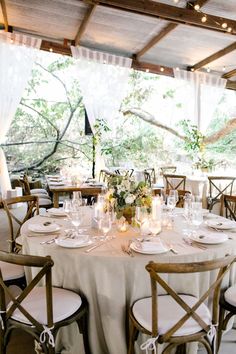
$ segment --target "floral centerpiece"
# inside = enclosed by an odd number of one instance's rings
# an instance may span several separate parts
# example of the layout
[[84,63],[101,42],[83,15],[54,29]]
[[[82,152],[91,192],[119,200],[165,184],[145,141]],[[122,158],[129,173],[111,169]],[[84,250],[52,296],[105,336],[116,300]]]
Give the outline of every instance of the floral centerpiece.
[[106,208],[114,209],[119,220],[123,215],[130,224],[135,212],[135,206],[143,206],[147,207],[150,212],[152,200],[151,191],[145,182],[140,182],[138,183],[128,176],[116,176],[110,178],[108,182],[108,191],[106,195]]

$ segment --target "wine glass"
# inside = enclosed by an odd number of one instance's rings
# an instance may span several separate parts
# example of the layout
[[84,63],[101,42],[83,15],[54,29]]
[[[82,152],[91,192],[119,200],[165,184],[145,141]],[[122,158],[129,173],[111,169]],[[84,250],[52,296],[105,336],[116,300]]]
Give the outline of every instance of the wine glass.
[[169,196],[174,196],[176,201],[176,205],[177,204],[179,200],[178,191],[179,190],[170,190],[169,192]]
[[167,205],[168,209],[172,212],[171,213],[173,217],[173,212],[175,208],[176,204],[176,197],[173,195],[169,195],[167,198]]
[[107,235],[111,228],[112,223],[111,220],[110,215],[108,213],[104,213],[102,217],[99,221],[99,228],[102,232],[103,234],[100,238],[101,240],[105,240],[107,239]]
[[65,201],[64,199],[63,205],[63,209],[65,212],[67,216],[68,216],[70,212],[72,209],[72,205],[71,200],[66,199]]
[[203,217],[202,204],[199,202],[193,202],[192,204],[191,219],[192,225],[196,227],[196,230],[198,230],[200,225],[201,225],[203,221]]
[[77,237],[80,234],[78,229],[81,223],[81,214],[79,208],[78,210],[72,209],[69,213],[69,217],[73,226],[75,227],[76,235]]
[[76,205],[81,206],[82,204],[82,196],[81,191],[74,191],[73,194],[72,205]]
[[156,234],[159,234],[161,230],[161,222],[158,220],[151,218],[149,220],[149,230],[151,233],[153,238],[154,237],[158,235]]
[[143,222],[143,221],[147,219],[147,209],[146,207],[136,206],[135,211],[135,221],[140,228],[141,226]]

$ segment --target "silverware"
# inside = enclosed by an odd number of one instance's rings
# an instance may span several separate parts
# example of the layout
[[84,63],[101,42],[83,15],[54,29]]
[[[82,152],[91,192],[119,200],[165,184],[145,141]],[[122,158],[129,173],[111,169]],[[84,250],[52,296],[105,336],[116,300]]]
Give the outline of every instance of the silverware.
[[183,238],[183,241],[188,245],[192,247],[197,248],[204,250],[208,249],[207,248],[206,246],[198,244],[193,241],[189,239]]
[[100,241],[100,242],[86,250],[85,249],[85,253],[88,253],[99,247],[104,244],[110,241],[116,237],[114,236],[107,236],[105,239]]
[[59,236],[60,235],[56,235],[55,237],[49,240],[40,242],[41,245],[46,244],[50,244],[55,242],[55,241]]
[[178,252],[174,247],[172,243],[166,242],[166,244],[170,249],[171,252],[175,254],[178,254]]
[[122,251],[132,257],[134,257],[134,255],[132,249],[130,247],[132,241],[128,241],[130,242],[127,244],[122,244],[121,247]]

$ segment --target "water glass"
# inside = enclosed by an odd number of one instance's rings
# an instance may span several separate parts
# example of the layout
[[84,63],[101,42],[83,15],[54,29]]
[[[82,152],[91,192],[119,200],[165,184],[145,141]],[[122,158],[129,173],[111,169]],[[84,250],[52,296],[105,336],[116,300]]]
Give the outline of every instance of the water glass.
[[198,229],[200,225],[201,225],[203,221],[203,217],[202,204],[199,202],[193,202],[192,204],[191,219],[192,225],[196,227],[196,229]]
[[72,211],[72,205],[71,200],[66,199],[65,201],[64,199],[63,205],[63,209],[67,215],[71,212],[69,211]]
[[112,222],[109,214],[108,213],[104,213],[103,217],[99,220],[99,228],[102,232],[103,235],[101,236],[101,240],[105,240],[109,231],[111,230]]
[[173,197],[172,196],[174,197],[176,202],[175,205],[177,204],[179,200],[178,191],[179,190],[170,190],[169,192],[169,196]]
[[81,206],[82,204],[82,196],[81,191],[74,191],[73,194],[72,204],[75,205]]
[[176,197],[173,195],[169,195],[167,198],[167,204],[168,210],[169,208],[172,214],[173,214],[174,208],[175,210],[176,202]]

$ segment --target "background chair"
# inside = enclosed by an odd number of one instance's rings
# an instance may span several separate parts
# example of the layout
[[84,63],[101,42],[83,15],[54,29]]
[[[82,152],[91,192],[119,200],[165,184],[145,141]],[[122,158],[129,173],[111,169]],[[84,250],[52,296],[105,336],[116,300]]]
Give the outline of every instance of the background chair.
[[[9,250],[11,252],[18,252],[21,248],[20,244],[17,242],[17,238],[19,237],[21,225],[27,220],[31,218],[35,214],[39,214],[38,197],[29,195],[27,196],[18,197],[14,198],[6,199],[2,201],[3,207],[6,213],[8,220],[10,232],[10,239],[8,240],[10,245]],[[25,214],[23,218],[22,219],[18,219],[15,215],[14,213],[14,209],[11,209],[11,206],[18,203],[22,203],[22,208],[25,208]]]
[[144,170],[144,179],[146,183],[150,186],[151,186],[156,183],[156,178],[155,169],[153,168],[148,168]]
[[[51,269],[54,263],[49,256],[45,257],[20,255],[15,255],[0,251],[0,261],[27,267],[35,267],[40,268],[37,274],[17,298],[5,284],[0,270],[0,307],[2,323],[0,341],[1,345],[0,349],[2,354],[6,354],[6,349],[12,330],[17,328],[27,332],[39,342],[42,347],[44,353],[55,354],[55,349],[54,344],[59,328],[66,326],[76,321],[83,336],[84,341],[85,353],[90,354],[89,344],[88,339],[87,322],[88,305],[85,298],[71,291],[65,289],[52,287],[52,280]],[[10,297],[11,301],[6,309],[6,294]],[[38,283],[45,279],[45,286],[38,286]]]
[[164,185],[166,189],[179,190],[185,190],[186,180],[186,176],[184,175],[167,174],[163,174],[164,184]]
[[[214,332],[218,323],[218,308],[220,285],[225,274],[231,267],[235,260],[235,256],[226,256],[223,258],[205,262],[187,263],[174,263],[170,264],[150,262],[146,267],[151,279],[151,297],[138,300],[133,304],[130,310],[131,330],[130,330],[128,354],[134,354],[134,343],[140,331],[152,337],[140,347],[147,350],[152,349],[158,343],[167,343],[167,347],[161,353],[170,353],[173,348],[180,347],[184,350],[186,343],[193,342],[201,342],[207,350],[208,354],[214,353],[214,349],[215,341],[209,339],[209,335]],[[168,284],[162,275],[173,273],[177,279],[178,274],[196,273],[213,271],[218,269],[218,274],[216,278],[210,285],[206,292],[199,299],[191,294],[178,294],[175,289]],[[205,304],[209,297],[213,296],[212,309],[208,308]],[[159,287],[163,288],[165,292],[163,295],[158,295]]]
[[30,188],[30,184],[28,178],[28,177],[25,173],[21,181],[23,190],[24,191],[24,195],[34,195],[38,197],[39,198],[38,200],[39,208],[43,208],[47,209],[52,207],[53,205],[52,201],[47,192],[45,189],[32,189]]
[[[187,194],[191,195],[191,192],[186,190],[179,190],[178,188],[178,198],[179,198],[176,204],[176,207],[183,208],[184,206],[184,199]],[[167,189],[166,191],[166,195],[169,195],[169,191],[171,190]]]
[[215,204],[220,203],[220,199],[222,195],[223,194],[232,195],[235,178],[235,177],[210,176],[208,177],[209,187],[209,195],[207,199],[208,208],[211,212]]
[[102,182],[107,184],[110,177],[114,177],[118,175],[117,174],[109,171],[109,170],[102,169],[101,171],[100,169],[99,178],[99,182]]
[[236,196],[226,195],[222,194],[221,199],[221,210],[220,215],[232,220],[236,221]]
[[165,167],[160,167],[160,171],[162,175],[167,174],[174,174],[176,172],[177,168],[176,166],[163,166]]

